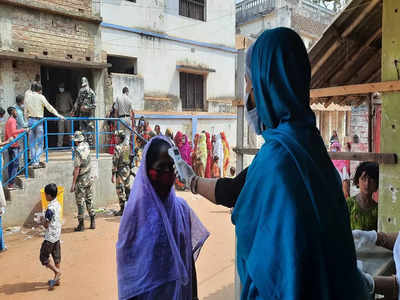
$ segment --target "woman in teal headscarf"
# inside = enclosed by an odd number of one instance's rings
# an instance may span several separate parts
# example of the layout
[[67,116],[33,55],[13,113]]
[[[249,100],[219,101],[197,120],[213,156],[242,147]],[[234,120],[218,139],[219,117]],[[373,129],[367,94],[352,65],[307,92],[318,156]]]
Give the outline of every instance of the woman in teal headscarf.
[[306,49],[300,37],[292,30],[285,28],[264,31],[248,53],[247,96],[246,106],[248,118],[257,133],[262,135],[265,142],[248,170],[246,181],[234,208],[232,220],[236,226],[237,242],[237,261],[239,274],[243,285],[242,299],[366,299],[364,282],[357,268],[355,251],[345,199],[342,190],[340,178],[328,155],[322,139],[315,123],[315,116],[309,105],[310,66]]
[[246,105],[247,119],[253,126],[257,134],[262,135],[265,142],[250,166],[230,182],[225,179],[214,180],[197,178],[189,166],[184,167],[185,179],[193,193],[199,193],[214,203],[234,207],[232,222],[236,225],[237,245],[237,266],[242,285],[241,300],[268,300],[272,299],[287,300],[354,300],[369,299],[367,293],[373,290],[371,277],[361,275],[357,268],[355,251],[346,203],[342,189],[340,177],[329,157],[315,122],[315,116],[309,105],[309,93],[311,72],[307,53],[301,38],[292,30],[284,28],[265,31],[248,51],[246,60],[247,70]]

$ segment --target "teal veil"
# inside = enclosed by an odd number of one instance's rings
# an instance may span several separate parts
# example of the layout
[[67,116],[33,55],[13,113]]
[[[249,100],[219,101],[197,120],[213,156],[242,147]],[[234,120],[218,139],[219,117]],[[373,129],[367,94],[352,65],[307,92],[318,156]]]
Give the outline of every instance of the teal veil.
[[254,44],[251,55],[251,76],[258,114],[261,120],[267,128],[262,134],[265,142],[249,168],[244,187],[233,211],[232,220],[236,226],[237,242],[237,262],[239,274],[243,286],[241,299],[278,299],[282,300],[305,299],[309,300],[366,299],[365,287],[356,265],[356,257],[345,199],[342,191],[340,178],[329,157],[319,132],[315,125],[315,116],[309,105],[310,66],[306,49],[300,37],[292,30],[284,28],[265,31]]

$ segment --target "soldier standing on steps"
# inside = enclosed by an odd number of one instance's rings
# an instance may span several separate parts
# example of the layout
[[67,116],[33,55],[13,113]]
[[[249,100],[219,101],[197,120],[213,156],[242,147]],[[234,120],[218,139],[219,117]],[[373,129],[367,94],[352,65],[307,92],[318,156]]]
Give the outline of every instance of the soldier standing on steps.
[[[74,106],[73,112],[73,116],[85,118],[89,118],[94,117],[95,109],[96,108],[95,99],[96,96],[93,90],[90,88],[89,83],[86,77],[82,77],[81,82],[81,88]],[[94,133],[95,129],[93,120],[79,120],[80,130],[84,133],[90,132]],[[89,144],[93,146],[93,134],[89,134],[87,139]]]
[[120,211],[114,214],[117,216],[122,216],[124,209],[126,201],[128,201],[133,181],[133,177],[131,171],[131,165],[130,148],[129,143],[125,143],[124,141],[126,137],[124,130],[120,130],[115,133],[117,145],[115,147],[115,151],[113,156],[112,183],[116,183],[116,192],[119,199]]
[[95,229],[95,213],[93,205],[94,193],[94,189],[93,187],[94,181],[91,175],[91,166],[90,149],[88,143],[84,142],[84,137],[81,131],[76,131],[73,138],[76,147],[75,150],[74,165],[73,180],[70,192],[75,193],[75,197],[78,210],[78,217],[79,225],[75,229],[75,231],[82,231],[85,229],[84,222],[84,204],[85,204],[90,217],[91,222],[90,229]]

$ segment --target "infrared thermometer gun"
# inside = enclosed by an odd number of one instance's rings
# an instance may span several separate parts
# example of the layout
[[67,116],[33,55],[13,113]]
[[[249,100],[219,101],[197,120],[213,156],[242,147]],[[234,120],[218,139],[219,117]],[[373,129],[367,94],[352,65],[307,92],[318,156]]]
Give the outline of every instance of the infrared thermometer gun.
[[173,160],[178,174],[179,180],[180,181],[184,184],[185,184],[185,179],[184,172],[181,165],[185,163],[182,158],[180,154],[179,150],[177,147],[173,147],[168,149],[168,153],[169,155]]

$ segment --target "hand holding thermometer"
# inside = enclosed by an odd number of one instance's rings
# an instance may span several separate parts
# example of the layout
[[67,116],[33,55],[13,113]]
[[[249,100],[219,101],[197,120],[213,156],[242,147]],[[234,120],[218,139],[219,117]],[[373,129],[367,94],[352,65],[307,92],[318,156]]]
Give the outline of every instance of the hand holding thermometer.
[[186,184],[185,175],[184,169],[183,166],[185,163],[182,158],[180,154],[179,149],[176,147],[171,147],[173,148],[169,148],[168,151],[169,156],[173,159],[179,180],[180,181],[184,184]]

